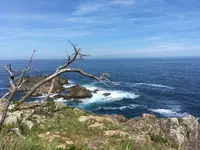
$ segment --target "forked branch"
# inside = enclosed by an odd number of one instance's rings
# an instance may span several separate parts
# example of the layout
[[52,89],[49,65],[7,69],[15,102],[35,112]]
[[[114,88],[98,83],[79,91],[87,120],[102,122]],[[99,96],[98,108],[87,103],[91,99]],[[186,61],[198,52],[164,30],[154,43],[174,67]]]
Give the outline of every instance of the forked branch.
[[[44,100],[47,101],[49,98],[54,88],[55,82],[55,78],[60,75],[67,72],[76,72],[84,76],[91,78],[95,80],[100,81],[106,80],[105,76],[109,76],[109,74],[104,73],[99,76],[101,77],[96,77],[96,76],[85,72],[82,70],[78,68],[69,68],[70,64],[71,64],[77,60],[83,60],[84,57],[89,55],[82,54],[80,51],[81,49],[76,47],[77,45],[72,44],[69,40],[69,42],[72,46],[74,50],[74,53],[70,55],[69,54],[67,59],[62,66],[60,66],[57,68],[55,73],[46,78],[34,85],[30,91],[23,97],[19,100],[16,108],[30,97],[37,89],[38,88],[45,83],[50,81],[52,80],[51,86],[49,90],[47,95]],[[104,81],[103,83],[105,84]]]
[[[2,113],[2,116],[0,122],[0,129],[1,129],[4,122],[5,121],[8,110],[9,107],[12,101],[14,96],[18,89],[19,88],[20,88],[24,81],[23,78],[26,72],[29,70],[31,62],[32,62],[34,54],[35,54],[36,50],[34,48],[33,53],[28,63],[25,68],[21,73],[19,81],[16,84],[15,79],[15,78],[18,74],[19,76],[19,71],[14,71],[13,72],[11,64],[9,64],[5,65],[5,70],[8,72],[10,80],[9,83],[10,81],[10,91],[6,94],[2,97],[4,97],[8,96],[8,100],[4,107],[4,109]],[[17,72],[17,74],[15,73]]]

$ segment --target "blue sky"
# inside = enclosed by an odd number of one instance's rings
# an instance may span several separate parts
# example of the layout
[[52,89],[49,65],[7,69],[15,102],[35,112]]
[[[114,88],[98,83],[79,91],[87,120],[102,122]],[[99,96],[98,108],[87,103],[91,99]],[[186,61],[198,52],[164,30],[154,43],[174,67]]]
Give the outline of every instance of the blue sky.
[[69,40],[83,48],[84,53],[90,54],[95,58],[144,57],[159,57],[182,56],[200,56],[200,0],[0,0],[0,59],[24,59],[29,57],[33,48],[39,49],[35,57],[39,59],[64,58],[67,52],[72,52],[72,48],[68,43]]

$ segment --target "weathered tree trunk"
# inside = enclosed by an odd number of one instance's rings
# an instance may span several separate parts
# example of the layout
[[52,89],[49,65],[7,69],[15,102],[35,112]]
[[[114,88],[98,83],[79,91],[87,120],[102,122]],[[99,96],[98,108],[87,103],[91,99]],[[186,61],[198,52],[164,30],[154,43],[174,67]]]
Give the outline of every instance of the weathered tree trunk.
[[[45,99],[46,100],[48,100],[53,89],[55,84],[56,77],[64,73],[69,72],[75,72],[79,73],[84,76],[94,79],[98,81],[106,80],[105,76],[109,76],[109,74],[104,73],[99,76],[101,77],[97,77],[91,74],[89,74],[85,72],[80,69],[74,68],[68,68],[68,66],[77,60],[83,60],[83,57],[88,55],[81,54],[80,52],[81,48],[77,49],[75,45],[74,45],[69,41],[71,45],[72,45],[74,49],[74,53],[72,55],[68,56],[68,60],[65,62],[64,62],[63,66],[59,66],[56,71],[55,73],[33,85],[32,89],[29,91],[19,100],[14,109],[18,109],[19,106],[24,102],[41,86],[47,82],[52,80],[51,86]],[[0,127],[2,127],[4,120],[5,120],[8,109],[12,101],[12,99],[18,88],[22,85],[23,81],[24,74],[29,70],[29,67],[32,61],[35,51],[35,49],[28,64],[24,70],[21,74],[19,81],[18,81],[16,85],[14,81],[15,74],[12,73],[15,71],[12,71],[11,66],[12,65],[6,65],[6,69],[7,71],[10,75],[10,80],[13,92],[7,93],[9,95],[8,102],[5,107],[2,118],[0,122]],[[19,71],[17,74],[18,75],[19,75]],[[105,84],[104,81],[103,83]]]
[[17,90],[17,88],[15,88],[11,93],[9,96],[8,100],[4,107],[4,109],[2,113],[2,117],[0,121],[0,129],[1,131],[4,121],[5,121],[8,110],[9,107],[12,101],[13,97],[15,94]]
[[[52,81],[51,86],[46,97],[45,97],[44,101],[48,101],[49,98],[54,88],[55,83],[56,79],[55,77]],[[59,68],[57,68],[56,73],[59,72]]]
[[[30,65],[33,59],[34,53],[35,55],[36,50],[34,49],[31,57],[28,63],[25,68],[22,72],[17,72],[12,70],[12,68],[11,64],[9,64],[5,65],[5,68],[7,72],[8,72],[10,76],[9,75],[10,79],[10,91],[2,97],[10,96],[8,98],[8,102],[5,104],[4,109],[2,113],[2,116],[0,122],[0,130],[2,129],[4,121],[5,121],[9,107],[12,101],[15,94],[20,87],[23,83],[23,78],[26,72],[30,69]],[[20,75],[19,80],[16,84],[15,82],[15,76],[18,76],[16,75]]]

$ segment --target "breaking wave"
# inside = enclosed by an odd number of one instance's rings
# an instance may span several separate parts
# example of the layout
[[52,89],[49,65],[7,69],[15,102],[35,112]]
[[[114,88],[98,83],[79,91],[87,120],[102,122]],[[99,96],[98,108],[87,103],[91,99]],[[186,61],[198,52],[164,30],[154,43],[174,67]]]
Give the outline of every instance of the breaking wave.
[[161,88],[174,89],[176,88],[173,87],[159,84],[143,83],[136,83],[133,85],[138,86],[142,86],[143,85],[151,87]]
[[[82,105],[85,105],[93,103],[103,103],[108,102],[117,101],[121,100],[125,98],[132,99],[138,98],[140,96],[138,95],[137,95],[132,92],[128,92],[120,90],[107,90],[103,88],[96,86],[93,84],[87,84],[82,86],[90,90],[90,91],[99,90],[95,93],[93,93],[93,97],[91,98],[89,98],[78,100],[82,102]],[[70,83],[64,86],[64,88],[68,88],[73,86],[76,85],[75,83],[71,81]],[[68,101],[62,98],[55,100],[58,101],[62,101],[64,102]],[[108,94],[108,96],[103,95],[105,94]]]
[[167,117],[183,117],[188,115],[188,113],[181,113],[177,111],[168,109],[150,109],[150,111],[157,113],[158,113]]
[[[176,88],[169,86],[160,84],[146,83],[134,83],[132,84],[128,83],[124,83],[124,85],[127,85],[132,87],[136,87],[143,86],[157,88],[169,89],[172,90]],[[120,83],[120,85],[123,85],[123,83]]]
[[9,89],[7,88],[0,88],[0,91],[7,90]]
[[130,109],[134,109],[138,107],[144,107],[142,105],[132,104],[128,105],[127,105],[119,107],[97,107],[99,108],[95,109],[96,111],[99,110],[123,110]]
[[[137,95],[131,92],[122,91],[118,90],[106,90],[102,88],[89,84],[90,85],[85,85],[83,86],[92,91],[93,91],[97,89],[98,91],[95,93],[93,93],[93,97],[91,98],[89,98],[81,100],[84,104],[97,103],[106,102],[117,101],[121,100],[125,98],[134,99],[139,97],[139,95]],[[103,94],[108,93],[111,95],[106,96]]]
[[68,88],[72,87],[76,85],[73,81],[69,80],[68,82],[69,83],[63,86],[64,88]]

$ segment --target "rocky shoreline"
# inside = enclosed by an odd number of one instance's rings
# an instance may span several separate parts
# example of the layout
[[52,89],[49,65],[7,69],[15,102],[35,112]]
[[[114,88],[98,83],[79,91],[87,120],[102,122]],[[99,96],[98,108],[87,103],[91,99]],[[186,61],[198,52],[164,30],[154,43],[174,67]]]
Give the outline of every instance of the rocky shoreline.
[[[18,92],[20,92],[25,93],[29,91],[33,86],[34,85],[40,81],[46,78],[47,77],[49,76],[47,75],[43,75],[41,76],[25,76],[23,79],[24,81],[20,88],[19,87]],[[64,89],[63,85],[68,84],[68,80],[64,78],[58,77],[57,76],[55,83],[54,88],[52,92],[53,93],[58,93],[64,90],[65,88]],[[50,81],[48,82],[47,82],[41,86],[36,90],[32,96],[37,97],[35,96],[40,96],[46,93],[48,93],[49,90],[51,86],[51,81]]]
[[[143,114],[142,116],[130,119],[127,119],[122,116],[118,115],[98,115],[89,113],[84,111],[77,108],[72,108],[65,106],[65,104],[61,102],[56,102],[50,107],[48,103],[44,103],[37,101],[39,102],[27,102],[21,105],[18,110],[9,112],[5,121],[4,125],[22,125],[31,130],[35,127],[46,128],[49,119],[48,115],[50,115],[52,121],[56,121],[58,117],[62,119],[69,116],[64,116],[62,111],[71,111],[71,113],[79,114],[75,121],[85,124],[89,129],[97,129],[103,131],[103,134],[107,139],[108,142],[111,137],[118,137],[118,139],[124,139],[135,140],[144,143],[148,140],[151,142],[164,144],[167,149],[177,149],[194,150],[200,148],[200,138],[198,135],[200,134],[200,130],[198,122],[194,116],[189,115],[183,118],[158,118],[154,115],[150,114]],[[54,137],[51,137],[54,133],[49,132],[37,135],[48,140]],[[1,100],[0,108],[4,108],[2,106],[6,100]],[[102,148],[106,141],[101,141],[100,144]],[[76,142],[71,139],[70,140],[71,144]],[[12,110],[12,105],[9,109]],[[89,141],[88,144],[92,144]],[[65,125],[67,128],[68,124]],[[87,140],[87,138],[84,139]]]
[[[66,88],[64,88],[64,85],[68,85],[69,83],[67,79],[59,77],[57,77],[55,83],[52,93],[56,94],[52,97],[54,100],[60,98],[65,98],[63,99],[68,100],[75,99],[73,100],[79,99],[81,99],[90,98],[94,96],[92,95],[96,93],[100,90],[97,89],[93,91],[91,91],[80,85],[74,85],[70,87]],[[44,76],[27,76],[23,78],[25,81],[19,89],[18,91],[22,93],[26,93],[31,89],[33,85],[46,78],[47,77],[49,77],[46,75],[42,75]],[[51,81],[49,81],[37,89],[32,96],[34,97],[41,96],[47,93],[48,93],[49,90],[51,85]],[[111,95],[109,94],[111,93],[105,93],[102,95],[107,96]]]
[[[80,145],[80,143],[86,143],[87,147],[94,149],[94,147],[103,148],[109,145],[112,145],[115,140],[121,141],[126,140],[132,141],[141,148],[147,142],[156,147],[155,149],[178,150],[182,149],[187,150],[196,150],[200,149],[200,127],[197,119],[193,116],[189,115],[182,118],[158,118],[154,115],[150,114],[144,114],[141,116],[135,118],[129,119],[119,115],[99,115],[86,112],[77,108],[70,108],[63,103],[50,101],[51,103],[37,101],[33,102],[27,102],[20,105],[19,110],[11,111],[15,104],[11,105],[4,124],[6,126],[23,126],[32,131],[35,128],[39,128],[43,132],[37,132],[35,136],[45,139],[50,143],[56,139],[60,139],[58,147],[65,149],[70,145]],[[90,91],[85,88],[78,85],[66,89],[62,89],[64,84],[68,83],[66,79],[58,78],[55,87],[54,92],[66,92],[66,94],[58,94],[55,98],[76,99],[92,97],[92,92],[98,92],[98,90]],[[29,90],[34,82],[37,82],[44,77],[26,77],[27,80],[19,91],[21,92],[25,92]],[[47,83],[35,92],[34,96],[47,93],[51,83]],[[6,101],[6,99],[0,100],[0,118],[1,116],[1,112]],[[110,93],[105,93],[106,97]],[[78,136],[82,137],[80,140]]]

